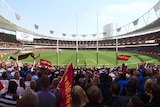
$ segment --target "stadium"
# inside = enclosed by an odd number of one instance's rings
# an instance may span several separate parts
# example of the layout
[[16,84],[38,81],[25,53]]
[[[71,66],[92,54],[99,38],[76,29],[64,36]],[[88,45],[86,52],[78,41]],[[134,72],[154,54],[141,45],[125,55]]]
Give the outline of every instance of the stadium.
[[[53,29],[52,29],[45,33],[40,32],[41,27],[37,24],[29,23],[15,10],[4,0],[0,0],[0,53],[0,107],[159,107],[160,103],[160,26],[160,0],[142,15],[131,21],[123,26],[117,27],[119,26],[114,27],[113,23],[104,24],[103,28],[103,32],[99,32],[98,21],[98,12],[97,15],[97,29],[96,33],[84,34],[80,34],[78,31],[78,25],[76,21],[76,33],[70,33],[58,32],[58,26],[56,35]],[[29,25],[29,27],[23,26],[24,23]]]
[[[11,55],[19,50],[22,52],[33,52],[38,55],[43,51],[44,57],[41,53],[41,57],[36,60],[38,64],[40,58],[45,59],[51,62],[55,65],[63,65],[68,64],[71,62],[76,66],[84,66],[85,60],[88,67],[95,66],[100,66],[104,65],[111,66],[118,66],[122,64],[122,63],[126,63],[126,61],[117,61],[117,56],[122,54],[127,55],[132,55],[130,59],[127,61],[128,65],[131,67],[135,67],[136,63],[147,62],[153,65],[154,64],[159,64],[160,37],[159,36],[160,32],[159,31],[160,24],[159,23],[160,19],[159,18],[159,10],[158,3],[154,6],[142,16],[136,19],[130,23],[118,28],[112,28],[113,24],[104,25],[103,32],[97,32],[97,34],[68,34],[64,33],[60,34],[62,38],[56,37],[50,37],[46,35],[31,31],[19,25],[16,25],[17,21],[20,23],[23,23],[23,18],[15,11],[4,1],[3,1],[1,6],[6,8],[6,10],[2,9],[2,14],[0,18],[2,31],[1,34],[1,53],[3,56],[3,60],[7,60],[8,56]],[[21,62],[28,62],[32,63],[33,62],[31,58],[26,59]],[[47,56],[48,53],[44,53],[44,50],[51,51],[51,54]],[[38,29],[38,25],[34,24],[35,29]],[[33,36],[37,36],[39,38],[33,38]],[[51,35],[54,31],[50,30]],[[8,13],[4,12],[9,9]],[[9,14],[9,17],[5,14]],[[76,39],[78,36],[79,40]],[[8,33],[3,33],[6,31]]]

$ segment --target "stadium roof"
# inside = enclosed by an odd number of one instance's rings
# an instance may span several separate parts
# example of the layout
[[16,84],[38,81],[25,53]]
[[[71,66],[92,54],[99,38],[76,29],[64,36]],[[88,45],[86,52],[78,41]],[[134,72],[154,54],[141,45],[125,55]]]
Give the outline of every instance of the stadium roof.
[[2,16],[0,16],[0,21],[1,25],[0,23],[0,28],[12,31],[17,32],[15,31],[19,31],[32,34],[33,35],[35,35],[41,37],[48,37],[48,36],[36,33],[28,30],[16,25],[16,24],[13,23],[9,21]]

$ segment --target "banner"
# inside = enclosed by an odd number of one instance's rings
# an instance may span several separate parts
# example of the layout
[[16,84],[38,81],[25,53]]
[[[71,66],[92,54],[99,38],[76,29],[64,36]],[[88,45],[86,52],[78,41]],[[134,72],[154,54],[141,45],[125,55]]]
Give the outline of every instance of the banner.
[[40,65],[43,66],[52,67],[52,63],[50,61],[42,59],[40,59]]
[[[34,53],[27,53],[25,54],[20,55],[16,58],[18,58],[18,60],[20,60],[28,58],[30,56],[35,59],[37,58],[34,56]],[[17,59],[11,56],[9,56],[9,59],[11,59],[15,61]]]
[[34,39],[32,34],[27,33],[18,31],[16,31],[16,39],[19,41],[29,42],[33,42]]
[[117,60],[123,60],[127,61],[131,56],[127,55],[119,55],[118,57],[117,55]]
[[71,92],[74,80],[74,72],[73,68],[72,63],[71,63],[68,68],[66,72],[64,73],[63,77],[60,82],[59,85],[61,97],[60,102],[60,107],[72,107],[72,101]]

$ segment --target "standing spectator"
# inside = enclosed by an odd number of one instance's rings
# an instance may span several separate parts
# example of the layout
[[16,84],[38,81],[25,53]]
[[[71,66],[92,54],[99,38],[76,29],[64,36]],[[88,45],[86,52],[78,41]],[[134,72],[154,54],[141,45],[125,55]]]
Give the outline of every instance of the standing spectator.
[[108,105],[110,101],[111,97],[112,99],[112,94],[110,90],[111,81],[113,80],[110,80],[108,74],[104,73],[101,73],[99,78],[100,80],[99,84],[98,82],[98,87],[99,87],[102,93],[103,98],[101,99],[103,99],[102,102],[103,105]]
[[25,90],[26,89],[25,86],[24,79],[22,77],[19,82],[20,82],[20,86],[18,86],[16,92],[18,96],[22,95],[22,94]]
[[144,105],[146,106],[143,107],[159,107],[160,105],[160,85],[156,83],[157,84],[153,84],[151,87],[151,102],[150,102]]
[[60,83],[59,82],[58,78],[54,78],[52,81],[51,87],[50,91],[54,93],[56,96],[57,100],[56,107],[60,107],[60,89],[56,86]]
[[38,97],[34,91],[28,88],[29,89],[25,89],[27,90],[23,93],[21,101],[22,103],[22,107],[39,107],[39,102]]
[[126,90],[125,89],[128,83],[128,80],[126,78],[126,74],[120,74],[120,80],[119,78],[118,82],[120,86],[120,95],[126,95]]
[[0,91],[0,94],[6,93],[8,89],[9,80],[7,80],[7,72],[3,72],[2,75],[2,80],[0,80],[0,81],[3,85],[4,88]]
[[134,97],[130,98],[129,103],[128,102],[127,107],[144,107],[144,104],[142,100],[137,96],[132,96]]
[[31,80],[30,83],[30,87],[35,93],[36,91],[36,81],[35,80]]
[[15,72],[14,75],[14,79],[11,79],[16,82],[19,87],[20,85],[20,76],[19,72]]
[[20,72],[20,76],[24,78],[25,82],[26,80],[26,76],[27,74],[31,74],[31,70],[29,70],[27,65],[23,65],[25,66],[18,72]]
[[72,98],[72,107],[81,107],[85,106],[88,101],[88,99],[85,92],[82,88],[83,87],[78,86],[80,85],[77,85],[73,86],[71,94]]
[[50,91],[49,92],[50,81],[49,77],[45,76],[43,76],[42,78],[41,76],[40,82],[41,90],[38,92],[37,93],[39,100],[39,107],[56,107],[56,104],[57,100],[55,94]]
[[102,98],[102,93],[100,89],[96,86],[92,86],[88,88],[86,92],[87,98],[88,96],[89,101],[86,105],[85,107],[102,107],[102,103],[101,105],[102,100],[103,96]]
[[110,99],[110,104],[109,102],[108,106],[111,106],[115,100],[118,96],[120,91],[120,86],[117,81],[114,81],[111,85],[110,89],[113,97]]
[[3,107],[12,107],[10,106],[14,107],[17,107],[18,105],[18,96],[16,94],[17,86],[18,86],[15,81],[9,81],[8,90],[7,92],[1,95],[0,102],[0,106]]
[[32,75],[31,74],[27,74],[25,84],[26,88],[30,88],[30,82],[32,79]]
[[117,97],[111,107],[127,107],[128,101],[129,103],[129,99],[133,96],[136,95],[137,87],[137,85],[134,81],[130,80],[127,85],[126,87],[127,91],[127,95],[123,96],[121,96],[121,95]]
[[126,74],[127,70],[127,67],[123,62],[122,67],[122,73],[125,74]]

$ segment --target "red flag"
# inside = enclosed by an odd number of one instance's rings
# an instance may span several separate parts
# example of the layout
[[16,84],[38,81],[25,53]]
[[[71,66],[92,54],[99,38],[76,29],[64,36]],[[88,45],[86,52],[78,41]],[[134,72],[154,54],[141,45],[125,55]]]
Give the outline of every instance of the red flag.
[[63,77],[60,82],[59,85],[61,97],[60,103],[60,107],[72,107],[72,101],[71,92],[73,84],[74,78],[74,72],[73,68],[72,63],[71,63],[68,68],[64,75],[63,76]]
[[118,57],[117,55],[117,60],[123,60],[127,61],[131,56],[127,55],[119,55]]
[[42,59],[40,59],[40,65],[43,66],[52,67],[52,63],[50,61]]
[[4,88],[3,84],[0,82],[0,91]]

